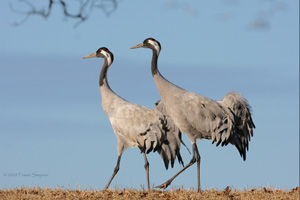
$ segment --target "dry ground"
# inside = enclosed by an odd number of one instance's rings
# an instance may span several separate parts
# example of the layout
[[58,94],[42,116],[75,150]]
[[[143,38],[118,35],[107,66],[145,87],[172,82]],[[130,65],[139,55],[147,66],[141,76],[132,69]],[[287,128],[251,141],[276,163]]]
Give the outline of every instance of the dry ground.
[[46,189],[36,188],[26,188],[10,189],[0,190],[0,200],[21,199],[27,200],[44,199],[48,200],[57,199],[72,199],[76,200],[83,199],[81,200],[90,199],[145,199],[149,200],[156,199],[169,200],[182,199],[213,199],[232,200],[245,199],[249,200],[254,199],[266,199],[271,200],[275,199],[290,200],[299,200],[299,187],[289,190],[272,189],[266,188],[261,188],[245,190],[237,190],[231,189],[228,187],[223,190],[217,190],[211,189],[198,193],[195,191],[191,191],[179,189],[175,189],[171,191],[167,191],[153,190],[149,191],[143,190],[128,189],[118,190],[120,189],[103,191],[99,190],[80,190],[64,189],[58,188],[54,189],[44,188]]

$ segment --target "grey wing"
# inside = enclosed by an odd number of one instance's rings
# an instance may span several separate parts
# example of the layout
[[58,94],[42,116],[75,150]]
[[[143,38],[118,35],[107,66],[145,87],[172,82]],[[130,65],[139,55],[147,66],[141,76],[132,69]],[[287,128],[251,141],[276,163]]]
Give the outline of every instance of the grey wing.
[[246,160],[246,150],[248,150],[248,146],[251,136],[253,136],[253,129],[255,126],[252,120],[250,106],[245,98],[241,95],[234,92],[230,92],[220,101],[215,101],[193,93],[188,93],[183,101],[185,110],[182,110],[183,115],[187,118],[190,130],[193,132],[195,128],[198,134],[199,132],[198,138],[212,139],[212,143],[216,142],[218,147],[219,143],[223,146],[229,143],[235,145],[243,159]]
[[255,126],[252,119],[251,112],[251,108],[247,101],[241,94],[234,92],[230,92],[220,101],[218,101],[221,105],[229,109],[234,116],[234,130],[233,132],[228,139],[228,142],[233,143],[231,144],[235,145],[243,159],[246,160],[246,149],[248,152],[248,145],[252,135],[253,137],[253,130]]
[[205,97],[199,95],[194,93],[187,93],[184,98],[181,98],[182,102],[180,107],[182,108],[178,114],[182,118],[184,129],[181,131],[190,133],[190,139],[210,139],[214,142],[217,142],[217,146],[220,144],[224,145],[228,145],[228,140],[232,132],[234,116],[231,112],[219,103],[215,101]]
[[163,116],[158,112],[142,106],[135,104],[131,103],[127,103],[123,105],[116,108],[114,112],[108,113],[111,123],[120,143],[120,146],[130,147],[137,146],[143,151],[148,153],[159,148],[164,140],[164,136],[163,123],[160,121],[164,121]]
[[[170,162],[171,162],[171,164],[172,169],[177,156],[177,158],[179,163],[184,167],[184,163],[181,156],[180,151],[180,147],[181,143],[185,146],[187,146],[183,143],[182,138],[182,134],[178,127],[174,124],[173,120],[169,116],[166,111],[164,104],[159,100],[156,104],[156,105],[155,109],[159,111],[159,112],[163,114],[165,120],[164,121],[165,139],[162,144],[160,149],[159,147],[158,152],[164,161],[164,163],[167,170]],[[186,147],[188,151],[190,150]]]

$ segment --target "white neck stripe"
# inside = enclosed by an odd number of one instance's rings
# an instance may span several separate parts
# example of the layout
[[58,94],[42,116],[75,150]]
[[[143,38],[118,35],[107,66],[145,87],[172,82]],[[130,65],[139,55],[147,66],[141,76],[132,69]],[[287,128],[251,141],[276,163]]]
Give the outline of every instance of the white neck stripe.
[[150,40],[148,40],[148,44],[149,42],[153,47],[154,45],[155,50],[156,48],[157,54],[157,56],[160,52],[160,48],[158,44],[154,41]]
[[107,63],[108,61],[108,66],[110,66],[112,62],[111,58],[109,53],[106,53]]
[[107,60],[108,65],[109,67],[112,63],[111,57],[109,53],[103,50],[101,52]]

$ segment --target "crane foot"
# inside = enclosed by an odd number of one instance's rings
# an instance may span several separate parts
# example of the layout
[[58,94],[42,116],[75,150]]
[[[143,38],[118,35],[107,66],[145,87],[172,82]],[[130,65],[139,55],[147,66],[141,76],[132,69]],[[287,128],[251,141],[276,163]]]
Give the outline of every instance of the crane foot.
[[155,187],[156,188],[165,189],[170,185],[172,181],[169,180],[164,183],[160,185]]

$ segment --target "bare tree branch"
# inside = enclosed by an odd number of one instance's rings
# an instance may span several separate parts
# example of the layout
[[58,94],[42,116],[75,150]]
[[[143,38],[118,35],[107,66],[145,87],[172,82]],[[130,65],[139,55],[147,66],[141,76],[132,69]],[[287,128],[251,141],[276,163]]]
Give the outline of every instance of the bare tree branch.
[[102,10],[105,14],[109,16],[111,14],[117,9],[117,6],[118,4],[116,0],[97,0],[99,1],[94,1],[93,7],[102,9]]
[[[24,23],[28,20],[30,16],[39,16],[46,19],[51,15],[52,10],[58,7],[62,8],[62,13],[65,18],[68,19],[76,20],[74,27],[76,27],[80,24],[88,19],[96,8],[100,10],[107,16],[111,16],[110,15],[117,10],[118,6],[120,0],[42,0],[38,1],[32,0],[19,0],[20,4],[24,4],[21,10],[17,9],[10,3],[10,8],[12,12],[25,16],[20,22],[16,22],[12,25],[18,26]],[[284,10],[286,6],[283,0],[260,0],[255,3],[259,3],[265,7],[263,11],[257,12],[257,17],[248,24],[248,28],[256,30],[265,30],[269,28],[272,17],[280,11]],[[187,15],[194,17],[197,17],[199,13],[199,10],[193,6],[192,6],[190,1],[174,0],[165,0],[164,3],[166,9],[181,10]],[[237,0],[223,0],[224,6],[233,6],[237,7],[242,3]],[[219,18],[222,22],[230,20],[230,13],[225,13],[220,14]],[[41,8],[37,8],[37,4],[48,2],[47,6]]]
[[24,19],[19,22],[16,22],[12,25],[18,26],[22,24],[29,19],[30,16],[34,15],[38,15],[45,18],[48,18],[50,14],[50,12],[52,8],[53,0],[49,0],[49,3],[48,10],[40,9],[42,10],[36,10],[35,6],[30,2],[26,0],[19,0],[20,2],[24,2],[29,8],[29,10],[27,11],[22,11],[14,9],[13,5],[11,3],[9,4],[10,6],[11,11],[22,15],[25,15]]
[[[51,12],[54,7],[54,4],[62,8],[63,14],[66,18],[69,18],[77,20],[77,23],[75,23],[75,27],[89,18],[95,8],[101,9],[104,13],[108,16],[114,12],[117,8],[118,3],[117,0],[78,0],[73,0],[73,2],[65,0],[46,0],[50,2],[49,3],[47,9],[42,8],[38,9],[28,0],[18,0],[27,6],[27,9],[23,10],[16,10],[10,2],[10,8],[12,12],[19,14],[24,15],[24,18],[20,22],[16,22],[12,25],[18,26],[24,23],[28,20],[30,16],[38,16],[42,17],[46,19],[50,16]],[[69,3],[73,4],[74,1],[78,2],[77,12],[70,9]]]

